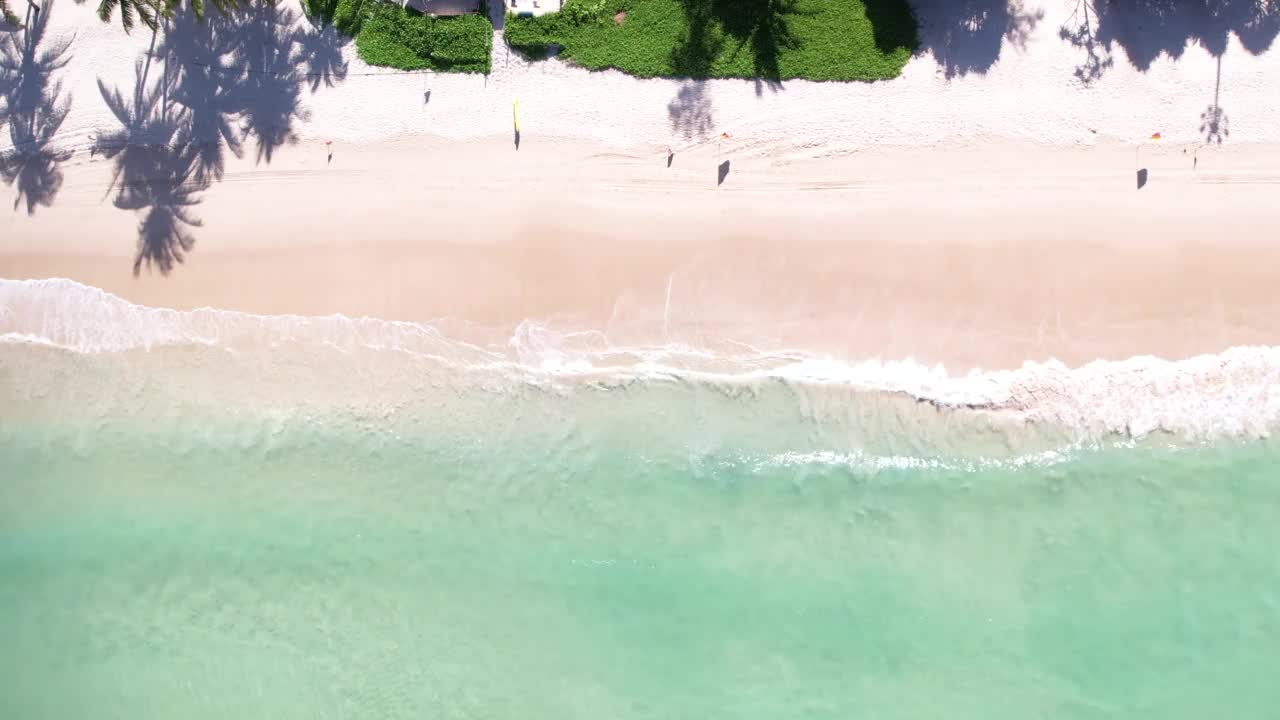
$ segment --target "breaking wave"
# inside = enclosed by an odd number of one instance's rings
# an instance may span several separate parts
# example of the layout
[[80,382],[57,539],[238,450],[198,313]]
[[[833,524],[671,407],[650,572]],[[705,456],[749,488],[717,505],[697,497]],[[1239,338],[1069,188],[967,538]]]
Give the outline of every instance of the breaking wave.
[[[695,383],[733,394],[776,384],[786,386],[806,418],[846,414],[853,398],[872,398],[899,413],[932,412],[953,423],[956,419],[994,423],[1010,431],[1022,428],[1055,438],[1054,444],[1141,438],[1160,432],[1188,442],[1226,437],[1265,438],[1280,419],[1280,347],[1234,347],[1217,354],[1174,360],[1146,356],[1120,360],[1099,360],[1074,369],[1058,362],[1026,363],[1019,369],[951,375],[941,366],[927,366],[908,359],[850,362],[791,349],[763,349],[727,340],[715,349],[673,345],[618,347],[601,332],[558,332],[532,320],[521,324],[505,343],[481,345],[450,338],[435,325],[341,316],[264,316],[209,308],[181,311],[140,306],[96,288],[63,279],[0,281],[0,345],[45,347],[82,354],[156,353],[171,348],[206,347],[241,353],[277,353],[293,348],[328,354],[386,353],[427,362],[436,370],[435,385],[446,380],[459,388],[476,382],[486,388],[517,386],[565,390],[627,386],[645,382]],[[878,419],[875,424],[884,433],[908,423]]]

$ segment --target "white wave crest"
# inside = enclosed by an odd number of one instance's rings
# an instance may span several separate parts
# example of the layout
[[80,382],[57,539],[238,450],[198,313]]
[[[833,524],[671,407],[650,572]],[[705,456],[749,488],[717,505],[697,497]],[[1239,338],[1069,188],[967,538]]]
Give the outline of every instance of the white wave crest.
[[1233,347],[1220,353],[1173,361],[1147,356],[1118,360],[1099,360],[1074,369],[1056,361],[1024,364],[1020,369],[950,375],[942,365],[928,366],[909,360],[849,363],[792,349],[764,350],[729,341],[714,349],[670,345],[639,347],[615,347],[602,332],[557,332],[531,320],[520,325],[504,347],[485,348],[451,339],[433,325],[341,316],[266,316],[206,308],[181,311],[138,306],[108,292],[64,279],[0,281],[0,344],[43,344],[81,353],[107,353],[181,345],[270,348],[299,343],[346,352],[364,349],[401,351],[432,358],[455,370],[499,372],[522,381],[626,382],[659,379],[730,383],[777,380],[808,388],[837,386],[856,390],[902,394],[937,407],[1067,428],[1082,437],[1122,436],[1138,438],[1160,430],[1193,440],[1227,436],[1264,437],[1280,422],[1280,347]]

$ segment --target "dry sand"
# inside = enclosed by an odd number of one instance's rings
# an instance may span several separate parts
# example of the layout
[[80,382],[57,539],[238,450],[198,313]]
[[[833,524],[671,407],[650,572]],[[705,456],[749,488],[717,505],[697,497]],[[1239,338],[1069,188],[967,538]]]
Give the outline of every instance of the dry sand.
[[[893,151],[773,167],[765,160],[733,162],[723,185],[716,186],[719,157],[733,157],[732,147],[679,154],[670,169],[659,155],[601,154],[584,144],[527,142],[518,153],[502,142],[452,143],[422,139],[339,149],[329,164],[322,147],[289,149],[267,166],[240,160],[191,212],[204,221],[188,261],[166,276],[154,271],[132,276],[136,216],[102,200],[112,163],[96,160],[73,168],[57,206],[32,218],[6,219],[0,243],[0,276],[62,276],[105,289],[140,304],[185,308],[209,306],[263,313],[368,315],[392,319],[453,321],[451,329],[499,341],[524,319],[543,319],[562,329],[605,329],[617,344],[663,341],[703,344],[728,337],[771,348],[794,347],[833,353],[849,360],[911,357],[955,369],[1013,367],[1025,360],[1055,358],[1071,364],[1150,353],[1173,359],[1243,344],[1280,344],[1280,255],[1273,241],[1280,223],[1279,178],[1267,174],[1280,155],[1267,147],[1202,156],[1196,171],[1179,147],[1147,149],[1148,186],[1137,192],[1132,152],[1007,146],[965,151]],[[423,165],[450,170],[424,175]]]
[[[1280,223],[1279,53],[1247,51],[1233,33],[1216,55],[1192,43],[1176,58],[1159,54],[1142,73],[1113,44],[1114,66],[1087,88],[1071,72],[1074,47],[1056,36],[1068,18],[1062,7],[1020,8],[1026,33],[1004,33],[986,63],[974,47],[948,55],[926,23],[927,50],[892,83],[855,84],[641,81],[614,72],[593,74],[559,64],[509,61],[499,46],[491,77],[404,76],[366,67],[344,46],[345,78],[311,89],[304,81],[287,129],[272,141],[245,116],[227,122],[243,139],[243,158],[226,153],[226,174],[217,182],[186,182],[195,247],[172,273],[132,272],[143,211],[117,209],[110,179],[118,161],[90,153],[93,141],[120,129],[97,86],[129,88],[149,37],[100,27],[88,9],[59,0],[44,41],[52,46],[76,33],[73,56],[45,90],[74,100],[48,147],[70,153],[57,164],[63,180],[48,208],[16,196],[14,212],[0,215],[0,277],[69,277],[144,304],[180,308],[210,306],[262,313],[343,314],[442,322],[455,334],[498,342],[529,318],[563,329],[602,328],[616,344],[661,341],[704,345],[727,339],[831,353],[848,360],[912,358],[958,370],[1004,368],[1053,357],[1069,364],[1144,354],[1178,358],[1244,344],[1280,345],[1280,253],[1273,242]],[[1207,137],[1199,119],[1217,88],[1230,87],[1230,138]],[[166,187],[164,162],[131,178],[137,187]],[[524,135],[517,151],[510,135],[511,98],[520,96]],[[1166,139],[1137,149],[1137,140],[1155,129]],[[158,67],[148,78],[172,78],[179,70]],[[678,150],[670,169],[661,149],[669,143]]]

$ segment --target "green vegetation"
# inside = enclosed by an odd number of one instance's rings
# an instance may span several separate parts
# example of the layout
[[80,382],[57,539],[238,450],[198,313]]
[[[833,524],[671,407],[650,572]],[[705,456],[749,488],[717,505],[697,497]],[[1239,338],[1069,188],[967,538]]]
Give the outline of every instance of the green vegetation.
[[355,38],[360,57],[371,64],[406,69],[432,69],[449,71],[486,73],[489,69],[493,29],[487,18],[477,15],[440,18],[431,18],[390,3],[374,4]]
[[374,0],[338,0],[335,5],[333,24],[339,31],[351,37],[356,37],[360,32],[365,15],[366,5],[372,5]]
[[551,46],[561,47],[560,56],[592,70],[614,68],[640,77],[718,77],[868,81],[896,77],[919,44],[915,18],[906,0],[568,0],[562,12],[538,17],[508,16],[503,37],[511,47],[532,56],[544,55]]
[[408,70],[431,69],[442,71],[487,73],[490,69],[493,26],[484,14],[433,18],[394,3],[374,0],[304,0],[308,14],[331,23],[340,31],[355,38],[359,56],[370,64]]
[[372,8],[377,0],[304,0],[304,8],[309,16],[333,24],[336,29],[351,37],[358,36],[365,16]]
[[[103,22],[109,22],[118,9],[122,27],[128,33],[134,26],[135,18],[150,30],[157,31],[159,19],[172,17],[183,6],[183,0],[101,0],[97,9],[99,17]],[[190,8],[197,18],[203,19],[206,11],[206,2],[225,14],[247,4],[251,0],[191,0]],[[77,4],[81,4],[85,0],[76,0]]]

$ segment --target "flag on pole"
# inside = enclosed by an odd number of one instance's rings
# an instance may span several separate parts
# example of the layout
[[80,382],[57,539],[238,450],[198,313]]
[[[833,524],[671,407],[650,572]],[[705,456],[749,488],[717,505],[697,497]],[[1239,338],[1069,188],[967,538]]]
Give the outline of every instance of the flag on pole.
[[518,98],[513,101],[513,116],[514,128],[516,132],[519,132],[520,128],[519,107],[519,103]]

